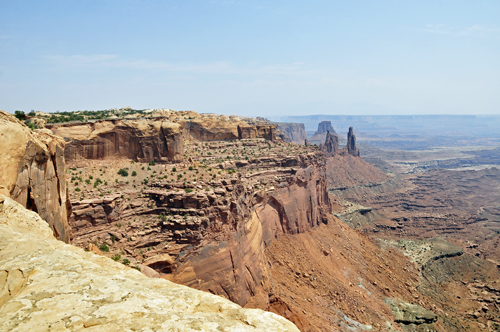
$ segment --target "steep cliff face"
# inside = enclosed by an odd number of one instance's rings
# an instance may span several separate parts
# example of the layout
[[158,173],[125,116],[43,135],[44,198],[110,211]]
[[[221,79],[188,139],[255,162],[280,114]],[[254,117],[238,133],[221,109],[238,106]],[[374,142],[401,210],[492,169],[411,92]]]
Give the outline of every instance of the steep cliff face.
[[276,126],[263,123],[250,123],[235,117],[200,115],[195,112],[186,112],[168,113],[167,116],[144,118],[114,119],[102,120],[87,123],[46,125],[56,135],[64,138],[66,142],[65,156],[68,163],[72,163],[80,160],[97,160],[117,158],[127,158],[147,162],[152,160],[166,162],[181,162],[184,154],[184,141],[194,139],[200,141],[236,140],[261,138],[272,141],[276,140]]
[[[72,224],[76,235],[75,244],[85,247],[90,243],[106,241],[111,236],[132,256],[161,273],[163,277],[190,286],[224,296],[241,305],[245,305],[253,296],[262,297],[267,302],[267,293],[262,291],[262,284],[269,281],[263,250],[276,238],[283,234],[295,234],[304,232],[324,222],[330,206],[326,185],[324,158],[319,152],[294,157],[278,158],[261,158],[233,163],[233,167],[241,172],[254,170],[243,177],[233,177],[226,180],[210,182],[206,190],[200,190],[193,184],[189,190],[183,189],[187,184],[165,182],[152,184],[151,189],[140,191],[128,191],[92,200],[75,201]],[[149,215],[153,218],[144,232],[137,232],[136,218]],[[110,230],[116,221],[129,227]],[[141,250],[155,248],[144,259]],[[265,182],[269,190],[254,190]],[[128,203],[129,198],[134,204]]]
[[36,213],[26,210],[19,204],[0,194],[0,331],[79,331],[83,329],[95,331],[234,331],[299,331],[292,323],[275,314],[254,309],[245,309],[220,297],[156,278],[149,278],[131,268],[107,258],[90,253],[56,240],[48,226]]
[[7,112],[0,111],[0,166],[0,193],[10,197],[29,209],[37,212],[49,225],[57,238],[67,243],[71,242],[71,232],[68,222],[68,217],[71,213],[71,204],[67,195],[65,169],[64,148],[65,144],[63,140],[53,135],[47,130],[40,130],[32,131]]
[[181,125],[165,119],[141,120],[105,120],[92,123],[47,126],[56,135],[62,137],[66,140],[65,156],[67,161],[71,162],[83,159],[104,159],[124,157],[142,161],[178,161],[182,159],[183,149],[183,138]]
[[277,123],[278,129],[282,131],[288,138],[290,138],[291,142],[298,144],[305,144],[306,139],[307,141],[307,136],[305,131],[305,127],[303,123]]

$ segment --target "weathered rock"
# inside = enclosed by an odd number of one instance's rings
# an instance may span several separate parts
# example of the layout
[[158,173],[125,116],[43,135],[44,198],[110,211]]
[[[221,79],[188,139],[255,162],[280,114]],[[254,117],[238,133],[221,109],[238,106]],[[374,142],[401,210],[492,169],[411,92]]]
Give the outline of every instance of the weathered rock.
[[54,136],[47,129],[32,131],[9,113],[0,111],[0,162],[0,193],[12,198],[27,208],[37,212],[49,224],[57,238],[69,243],[71,239],[71,232],[68,222],[68,217],[71,213],[71,205],[67,194],[65,173],[64,142],[61,138]]
[[21,205],[6,197],[0,195],[0,331],[46,331],[50,330],[73,331],[84,329],[91,331],[222,331],[299,331],[292,323],[275,314],[255,309],[245,309],[220,297],[156,278],[149,278],[133,269],[104,257],[93,254],[56,240],[47,224],[35,213],[24,209]]
[[361,156],[360,155],[359,149],[356,146],[356,138],[353,132],[353,127],[350,127],[349,130],[347,138],[347,153],[353,156],[357,157]]
[[125,157],[142,161],[182,161],[183,147],[183,138],[181,125],[168,120],[168,119],[154,119],[148,120],[144,119],[136,120],[128,120],[122,119],[98,121],[93,123],[58,125],[51,125],[47,126],[54,134],[64,138],[66,142],[65,157],[68,162],[83,159],[103,159],[117,157]]
[[323,121],[318,124],[318,129],[315,133],[314,136],[324,134],[329,132],[333,135],[337,135],[337,134],[331,124],[331,121]]
[[387,298],[385,301],[391,308],[395,317],[394,320],[395,322],[407,325],[412,324],[431,324],[437,322],[437,315],[431,311],[424,308],[420,306],[402,301],[398,299]]
[[331,134],[330,131],[327,131],[327,134],[325,142],[320,145],[320,149],[325,153],[325,157],[332,157],[338,154],[340,151],[338,144],[338,136]]
[[302,123],[276,123],[278,127],[278,129],[282,131],[290,140],[292,142],[298,144],[304,144],[305,140],[307,140],[307,136],[305,130],[305,125]]
[[[170,280],[224,296],[241,305],[245,305],[251,297],[257,296],[262,288],[262,280],[266,279],[265,247],[282,234],[302,233],[324,222],[330,207],[326,185],[325,166],[323,154],[318,151],[314,153],[278,158],[259,158],[235,165],[245,168],[259,167],[265,170],[250,174],[244,178],[236,177],[210,182],[213,189],[189,192],[168,184],[141,191],[149,202],[128,203],[127,197],[108,203],[108,196],[91,200],[75,201],[72,224],[77,238],[74,243],[86,248],[89,242],[108,242],[111,212],[124,225],[137,216],[150,215],[159,224],[150,230],[136,229],[133,224],[128,237],[131,242],[123,242],[124,248],[135,249],[153,248],[145,258],[136,251],[137,259],[147,259],[142,263],[154,269]],[[269,183],[268,189],[260,192],[246,185],[247,182]],[[144,209],[145,205],[154,207]]]

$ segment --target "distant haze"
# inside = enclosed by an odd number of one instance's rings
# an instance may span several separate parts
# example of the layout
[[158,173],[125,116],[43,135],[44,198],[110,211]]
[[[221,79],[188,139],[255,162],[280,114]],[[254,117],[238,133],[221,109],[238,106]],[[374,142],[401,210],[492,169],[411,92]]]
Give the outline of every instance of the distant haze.
[[0,108],[10,112],[37,110],[49,112],[58,111],[91,110],[130,106],[134,108],[162,108],[254,116],[283,116],[316,114],[500,114],[500,2],[496,0],[466,1],[462,0],[424,1],[305,1],[217,0],[182,1],[92,0],[84,1],[64,0],[30,1],[0,1]]

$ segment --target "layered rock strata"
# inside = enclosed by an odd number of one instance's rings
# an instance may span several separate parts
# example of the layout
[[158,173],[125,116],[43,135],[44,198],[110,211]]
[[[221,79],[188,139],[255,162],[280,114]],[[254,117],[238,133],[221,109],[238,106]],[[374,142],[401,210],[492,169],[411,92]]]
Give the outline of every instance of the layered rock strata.
[[65,156],[67,161],[71,162],[84,159],[105,159],[121,157],[147,161],[155,160],[160,161],[178,161],[182,159],[183,149],[183,138],[181,125],[165,119],[155,119],[151,120],[141,119],[126,120],[121,118],[116,120],[106,120],[90,123],[47,126],[56,135],[62,137],[66,140]]
[[258,331],[299,331],[292,323],[275,314],[256,309],[245,309],[223,298],[164,280],[146,277],[138,271],[105,257],[99,256],[56,240],[47,224],[35,213],[25,209],[19,204],[0,194],[0,331],[75,331],[84,329],[91,331]]
[[49,130],[31,130],[9,113],[0,111],[0,162],[0,193],[12,198],[27,208],[36,212],[48,223],[57,238],[67,243],[71,242],[71,232],[68,222],[68,217],[71,213],[71,206],[66,187],[66,183],[64,149],[65,145],[64,140],[51,134]]
[[[159,181],[151,184],[147,190],[129,190],[91,200],[74,201],[74,212],[72,223],[76,236],[75,244],[85,247],[92,242],[101,243],[107,241],[109,245],[121,247],[128,255],[160,272],[162,276],[180,283],[222,295],[241,305],[245,305],[253,295],[267,297],[261,290],[262,283],[268,282],[263,250],[280,234],[302,233],[326,221],[326,215],[329,211],[329,200],[326,185],[324,157],[320,151],[294,157],[262,158],[232,162],[230,167],[241,175],[226,179],[211,181],[206,188],[193,184],[178,182]],[[135,219],[148,220],[145,228]],[[264,183],[267,189],[258,190]],[[221,163],[220,168],[229,166]]]
[[154,113],[161,116],[145,118],[121,118],[101,120],[83,123],[53,124],[47,126],[54,134],[64,138],[66,142],[65,158],[70,164],[80,160],[97,160],[117,158],[127,158],[140,161],[181,162],[184,154],[184,141],[194,139],[200,141],[235,140],[263,138],[272,141],[278,138],[276,126],[265,123],[245,121],[237,117],[231,117],[207,115],[201,115],[195,112],[172,112]]

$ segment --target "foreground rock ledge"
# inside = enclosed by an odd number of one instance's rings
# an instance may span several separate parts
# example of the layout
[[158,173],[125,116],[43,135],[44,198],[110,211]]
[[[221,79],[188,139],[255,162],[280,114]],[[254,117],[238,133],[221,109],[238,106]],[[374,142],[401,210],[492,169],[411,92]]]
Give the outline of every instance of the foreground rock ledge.
[[11,199],[0,195],[0,331],[71,331],[83,329],[89,331],[299,331],[291,322],[275,314],[255,309],[244,309],[224,298],[159,279],[147,278],[140,272],[104,257],[95,255],[55,239],[49,226],[35,212],[29,211]]

